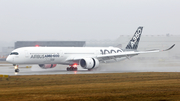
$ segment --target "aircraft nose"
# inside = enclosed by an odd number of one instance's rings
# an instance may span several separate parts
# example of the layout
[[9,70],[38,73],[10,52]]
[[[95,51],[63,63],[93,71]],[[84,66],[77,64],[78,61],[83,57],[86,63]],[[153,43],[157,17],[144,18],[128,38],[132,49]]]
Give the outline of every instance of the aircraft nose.
[[13,62],[13,58],[9,56],[6,58],[6,61],[12,63]]

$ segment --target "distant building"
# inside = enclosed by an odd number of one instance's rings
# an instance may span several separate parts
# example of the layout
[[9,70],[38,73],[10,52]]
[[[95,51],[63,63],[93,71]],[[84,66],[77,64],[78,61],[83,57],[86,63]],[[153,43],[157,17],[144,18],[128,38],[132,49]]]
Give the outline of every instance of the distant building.
[[15,50],[16,48],[25,47],[34,47],[38,45],[38,46],[45,47],[81,47],[85,46],[85,43],[87,42],[83,41],[19,41],[15,42]]
[[14,51],[14,47],[2,47],[2,52],[0,52],[0,61],[5,61],[5,60],[9,54],[10,54],[13,49]]

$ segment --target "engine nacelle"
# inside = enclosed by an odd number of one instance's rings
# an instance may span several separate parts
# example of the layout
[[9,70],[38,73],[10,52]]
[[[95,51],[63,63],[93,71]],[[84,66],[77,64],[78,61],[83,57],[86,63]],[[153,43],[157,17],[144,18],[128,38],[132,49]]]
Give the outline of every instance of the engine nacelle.
[[43,69],[53,68],[56,67],[57,64],[39,64],[39,66]]
[[97,68],[99,65],[99,60],[98,60],[95,58],[83,58],[85,59],[81,59],[79,64],[82,68],[86,69],[90,69]]

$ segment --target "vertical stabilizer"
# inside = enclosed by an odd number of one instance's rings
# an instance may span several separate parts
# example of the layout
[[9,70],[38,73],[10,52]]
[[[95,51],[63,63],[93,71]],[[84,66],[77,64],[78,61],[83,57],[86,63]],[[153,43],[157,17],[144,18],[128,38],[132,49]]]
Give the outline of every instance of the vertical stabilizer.
[[135,51],[138,47],[138,46],[140,39],[142,33],[143,27],[138,27],[138,28],[135,33],[131,40],[129,42],[127,46],[126,45],[126,49],[135,49]]

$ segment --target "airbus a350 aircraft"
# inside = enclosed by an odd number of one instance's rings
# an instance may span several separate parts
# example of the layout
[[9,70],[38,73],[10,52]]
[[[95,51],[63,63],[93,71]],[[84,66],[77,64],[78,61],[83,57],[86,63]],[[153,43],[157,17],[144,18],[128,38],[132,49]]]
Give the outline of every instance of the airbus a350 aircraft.
[[24,47],[13,50],[9,56],[7,57],[6,61],[13,64],[15,67],[15,72],[19,72],[18,65],[25,64],[38,64],[41,68],[45,69],[49,68],[53,68],[58,64],[68,65],[71,67],[67,67],[67,71],[76,71],[77,69],[77,65],[81,65],[80,66],[85,69],[91,70],[98,67],[100,62],[106,62],[104,61],[114,60],[116,61],[120,59],[125,59],[143,53],[148,53],[166,51],[172,49],[175,45],[175,44],[170,47],[170,48],[163,50],[157,50],[141,51],[137,51],[139,41],[142,33],[143,27],[138,27],[138,28],[135,33],[131,40],[129,42],[125,49],[121,49],[116,47]]

